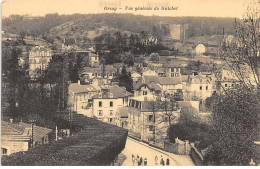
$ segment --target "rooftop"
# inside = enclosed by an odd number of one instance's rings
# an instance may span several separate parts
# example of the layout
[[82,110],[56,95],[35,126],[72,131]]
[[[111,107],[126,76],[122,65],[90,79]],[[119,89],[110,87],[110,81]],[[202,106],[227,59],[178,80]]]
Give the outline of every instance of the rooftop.
[[71,83],[69,86],[69,90],[73,91],[75,93],[81,93],[94,92],[98,90],[93,86],[91,85],[83,85],[76,83]]

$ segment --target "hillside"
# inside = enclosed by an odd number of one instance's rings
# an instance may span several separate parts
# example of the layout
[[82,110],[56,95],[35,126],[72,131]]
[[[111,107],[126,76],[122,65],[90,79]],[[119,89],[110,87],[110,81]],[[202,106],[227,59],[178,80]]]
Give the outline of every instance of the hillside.
[[233,18],[223,18],[201,17],[169,17],[149,16],[145,16],[129,14],[78,14],[68,15],[48,14],[44,17],[36,18],[25,16],[13,15],[7,18],[4,18],[2,22],[3,24],[3,30],[10,33],[25,32],[29,35],[34,36],[46,35],[57,36],[65,36],[82,37],[82,35],[86,35],[87,38],[93,39],[97,35],[104,29],[114,29],[118,30],[131,32],[136,33],[140,33],[142,30],[150,32],[154,26],[160,27],[160,22],[172,24],[189,24],[189,28],[187,31],[187,38],[191,37],[209,35],[219,35],[223,33],[223,28],[225,29],[225,33],[231,33],[233,30],[233,26],[232,24],[234,20]]

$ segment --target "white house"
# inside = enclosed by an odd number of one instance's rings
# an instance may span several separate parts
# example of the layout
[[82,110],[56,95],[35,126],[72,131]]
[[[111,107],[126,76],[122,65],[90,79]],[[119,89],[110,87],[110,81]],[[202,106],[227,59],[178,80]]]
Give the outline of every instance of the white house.
[[213,92],[213,87],[214,83],[212,79],[210,77],[206,77],[199,74],[200,75],[193,75],[189,76],[186,83],[186,88],[185,86],[188,95],[189,93],[189,100],[195,97],[200,100],[202,101],[209,97],[211,97]]
[[206,47],[202,44],[198,44],[200,45],[197,45],[195,49],[196,53],[200,55],[201,54],[205,53],[206,51]]
[[159,77],[159,83],[163,91],[164,92],[169,94],[172,95],[180,91],[182,91],[183,87],[182,84],[181,77]]
[[91,106],[88,104],[90,103],[91,105],[92,100],[92,96],[96,95],[99,91],[97,88],[92,85],[82,85],[79,83],[71,83],[68,88],[69,97],[68,100],[68,104],[71,109],[71,111],[75,111],[79,113],[86,113],[90,111],[91,113]]
[[97,94],[92,98],[93,100],[92,112],[94,117],[96,117],[100,120],[108,123],[115,124],[117,112],[119,108],[127,106],[128,101],[128,97],[132,94],[125,90],[125,88],[123,88],[116,86],[110,86],[107,91],[103,91],[102,93]]

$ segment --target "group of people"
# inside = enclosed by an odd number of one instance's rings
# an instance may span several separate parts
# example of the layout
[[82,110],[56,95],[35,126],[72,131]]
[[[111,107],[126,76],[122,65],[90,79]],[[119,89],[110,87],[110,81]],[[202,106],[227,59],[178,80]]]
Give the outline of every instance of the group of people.
[[[141,165],[147,166],[147,158],[145,157],[146,158],[139,157],[138,153],[135,158],[135,156],[136,155],[132,154],[132,161],[134,166],[137,162],[138,167],[139,166],[143,166]],[[166,162],[163,158],[161,154],[160,165],[162,166],[166,166],[164,165],[168,166],[170,165],[170,161],[168,157],[166,160]],[[155,165],[158,165],[158,158],[159,157],[155,156]]]
[[[164,160],[162,156],[161,154],[161,156],[160,165],[164,166],[165,164],[165,162],[167,167],[168,166],[170,165],[170,161],[168,157],[166,160],[166,162]],[[158,165],[158,158],[159,157],[155,156],[155,165]]]
[[138,166],[143,166],[141,165],[147,166],[147,158],[145,157],[146,158],[139,157],[138,153],[136,156],[136,158],[132,153],[132,161],[134,166],[136,162]]

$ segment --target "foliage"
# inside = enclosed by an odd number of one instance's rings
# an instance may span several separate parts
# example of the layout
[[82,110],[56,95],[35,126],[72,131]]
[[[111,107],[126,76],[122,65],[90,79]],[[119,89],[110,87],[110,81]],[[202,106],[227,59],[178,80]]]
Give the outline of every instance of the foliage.
[[214,107],[213,111],[213,115],[214,126],[216,133],[214,137],[215,141],[213,145],[213,149],[208,157],[208,161],[214,161],[216,165],[247,165],[252,157],[254,157],[254,147],[253,149],[254,142],[258,136],[259,132],[258,124],[260,119],[259,120],[260,110],[259,103],[254,99],[259,97],[258,93],[255,91],[245,87],[242,87],[237,89],[228,91],[227,94],[222,96]]
[[121,74],[119,76],[119,86],[121,87],[125,87],[128,92],[133,92],[133,81],[131,77],[131,73],[129,72],[127,73],[125,66],[123,66]]
[[1,160],[2,165],[7,166],[11,165],[14,166],[31,166],[35,165],[46,166],[69,165],[73,166],[78,165],[109,165],[118,154],[124,149],[127,136],[127,130],[118,127],[113,125],[107,124],[91,118],[81,116],[75,118],[78,124],[83,124],[83,130],[76,134],[68,138],[40,146],[25,152],[20,152],[7,156],[3,157]]

